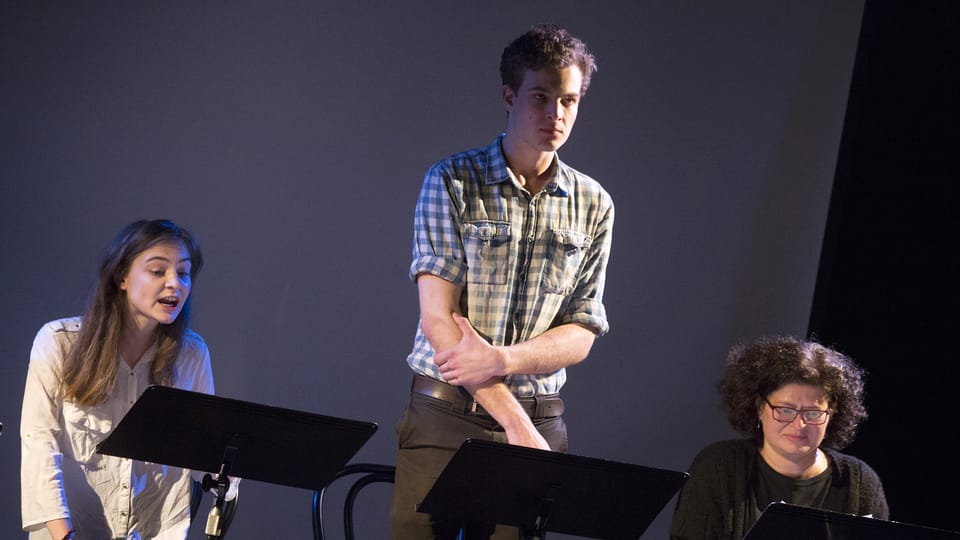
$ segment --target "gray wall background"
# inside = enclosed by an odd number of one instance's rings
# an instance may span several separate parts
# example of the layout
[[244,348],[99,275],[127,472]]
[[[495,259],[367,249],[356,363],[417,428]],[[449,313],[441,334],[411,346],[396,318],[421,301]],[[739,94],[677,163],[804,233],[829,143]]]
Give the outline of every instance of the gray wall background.
[[[219,395],[381,424],[356,461],[394,463],[395,425],[406,399],[410,377],[405,362],[417,320],[416,287],[408,281],[413,206],[426,166],[451,152],[489,143],[505,126],[497,73],[501,47],[536,22],[557,22],[583,37],[597,54],[600,67],[561,159],[600,180],[614,196],[618,212],[606,295],[612,332],[597,342],[588,361],[571,369],[565,393],[573,453],[683,471],[700,446],[733,435],[716,406],[715,381],[731,343],[769,333],[805,334],[863,2],[794,1],[682,2],[493,2],[465,4],[446,2],[285,2],[83,3],[5,2],[0,5],[0,239],[4,308],[0,316],[0,423],[0,537],[16,537],[19,529],[19,409],[31,340],[44,321],[80,312],[101,250],[120,227],[137,218],[169,217],[198,234],[208,262],[195,286],[195,327],[210,345]],[[230,538],[310,538],[310,492],[249,481]],[[385,538],[387,487],[361,497],[362,534]],[[672,506],[667,507],[644,538],[664,538]],[[312,448],[292,458],[309,466]]]

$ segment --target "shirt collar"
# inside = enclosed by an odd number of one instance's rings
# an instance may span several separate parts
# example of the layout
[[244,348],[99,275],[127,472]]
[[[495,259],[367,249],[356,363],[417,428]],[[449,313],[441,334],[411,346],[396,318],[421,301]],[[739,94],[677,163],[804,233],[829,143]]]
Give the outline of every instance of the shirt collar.
[[[485,183],[490,185],[511,181],[511,176],[507,167],[507,162],[502,149],[502,143],[505,133],[501,133],[488,148],[489,159],[485,177]],[[549,194],[566,197],[569,192],[569,180],[567,176],[566,166],[555,153],[554,161],[551,167],[551,178],[544,187],[544,191]]]

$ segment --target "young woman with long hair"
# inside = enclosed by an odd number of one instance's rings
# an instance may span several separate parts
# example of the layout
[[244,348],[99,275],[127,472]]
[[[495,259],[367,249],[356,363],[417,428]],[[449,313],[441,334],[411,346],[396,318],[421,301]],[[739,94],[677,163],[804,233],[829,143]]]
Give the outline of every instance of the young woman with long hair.
[[95,447],[121,419],[149,385],[163,385],[212,394],[214,389],[209,352],[202,338],[189,329],[192,284],[203,265],[203,255],[192,233],[168,220],[140,220],[122,229],[104,254],[93,291],[82,316],[52,321],[41,327],[33,344],[24,395],[21,425],[22,456],[21,481],[23,527],[32,540],[159,538],[181,540],[186,538],[190,520],[191,472],[179,468],[98,454]]

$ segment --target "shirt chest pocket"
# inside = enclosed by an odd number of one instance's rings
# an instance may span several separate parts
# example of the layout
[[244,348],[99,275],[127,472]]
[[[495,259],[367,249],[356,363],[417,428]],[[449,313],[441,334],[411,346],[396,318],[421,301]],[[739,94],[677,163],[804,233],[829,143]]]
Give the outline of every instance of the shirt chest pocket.
[[567,295],[571,294],[576,286],[580,268],[584,260],[585,255],[592,242],[591,236],[575,231],[554,229],[550,233],[544,265],[543,290],[548,293]]
[[95,453],[97,444],[109,434],[113,426],[113,422],[97,412],[100,407],[83,407],[64,400],[62,410],[66,434],[69,439],[76,461],[96,468],[95,463],[99,461]]
[[510,223],[486,221],[467,222],[462,225],[461,233],[468,270],[468,281],[473,283],[486,284],[505,284],[510,266],[511,246],[511,228]]

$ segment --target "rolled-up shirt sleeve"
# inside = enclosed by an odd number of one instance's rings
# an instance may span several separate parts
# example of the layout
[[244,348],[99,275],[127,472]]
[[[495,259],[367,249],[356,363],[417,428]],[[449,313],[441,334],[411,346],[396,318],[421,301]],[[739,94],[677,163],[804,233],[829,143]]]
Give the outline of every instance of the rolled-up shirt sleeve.
[[611,198],[603,197],[607,209],[603,214],[595,231],[580,271],[576,286],[559,318],[560,323],[579,323],[593,328],[598,336],[606,334],[610,329],[603,302],[606,271],[612,244],[612,236],[614,216],[614,208]]
[[420,273],[427,273],[459,285],[466,284],[467,266],[463,244],[460,232],[462,219],[460,209],[462,202],[458,202],[462,196],[462,189],[442,165],[438,164],[427,171],[417,202],[414,221],[413,258],[408,275],[413,281]]
[[21,441],[21,503],[23,529],[28,531],[42,528],[47,521],[69,517],[61,466],[63,456],[58,439],[62,431],[59,419],[62,400],[60,388],[59,358],[63,355],[62,346],[54,336],[56,329],[49,323],[39,331],[35,339],[31,353],[23,400],[20,429]]

